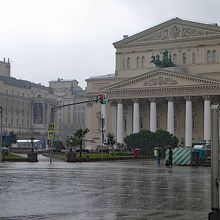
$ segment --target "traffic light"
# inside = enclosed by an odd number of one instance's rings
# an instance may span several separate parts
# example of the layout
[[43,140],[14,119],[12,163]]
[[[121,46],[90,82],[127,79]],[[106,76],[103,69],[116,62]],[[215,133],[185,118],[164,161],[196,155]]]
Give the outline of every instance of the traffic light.
[[101,93],[99,94],[98,95],[96,101],[96,102],[100,102],[102,104],[107,104],[109,100],[106,98],[106,94],[102,93]]

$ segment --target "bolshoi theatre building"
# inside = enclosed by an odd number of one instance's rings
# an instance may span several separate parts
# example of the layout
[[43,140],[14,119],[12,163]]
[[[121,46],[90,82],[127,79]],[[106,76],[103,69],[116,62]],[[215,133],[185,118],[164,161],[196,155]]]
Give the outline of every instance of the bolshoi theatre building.
[[[124,35],[122,40],[113,43],[116,50],[115,56],[116,62],[115,73],[87,79],[87,83],[86,94],[88,99],[94,99],[100,93],[105,93],[110,102],[103,104],[92,102],[87,104],[85,125],[90,131],[86,138],[86,145],[93,147],[102,144],[102,132],[103,134],[105,143],[108,132],[114,134],[117,143],[123,143],[126,136],[144,129],[154,132],[158,129],[166,130],[172,133],[184,142],[184,146],[190,147],[195,142],[203,142],[210,143],[210,124],[211,118],[210,113],[212,104],[220,103],[220,27],[216,24],[209,24],[194,22],[175,18],[131,36]],[[104,122],[103,126],[100,125],[103,120]]]

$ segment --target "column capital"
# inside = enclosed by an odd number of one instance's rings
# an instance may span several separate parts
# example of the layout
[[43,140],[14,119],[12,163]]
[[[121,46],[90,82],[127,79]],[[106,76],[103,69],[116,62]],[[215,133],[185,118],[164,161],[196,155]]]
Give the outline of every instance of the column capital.
[[137,98],[131,100],[135,103],[139,103],[139,99]]
[[174,100],[174,98],[172,97],[168,97],[165,99],[169,102],[173,102]]
[[205,100],[210,100],[210,96],[208,95],[204,95],[203,98]]
[[123,104],[123,100],[122,99],[118,99],[114,101],[118,104]]
[[186,96],[183,98],[187,101],[192,101],[192,100],[191,96]]
[[110,100],[109,102],[110,106],[114,106],[118,103],[114,100]]
[[152,102],[156,102],[156,99],[153,97],[148,99],[150,100],[148,101]]

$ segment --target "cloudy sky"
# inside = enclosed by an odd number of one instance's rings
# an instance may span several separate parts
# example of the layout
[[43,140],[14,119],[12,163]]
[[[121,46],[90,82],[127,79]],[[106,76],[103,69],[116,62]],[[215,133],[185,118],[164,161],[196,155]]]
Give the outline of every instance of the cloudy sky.
[[90,77],[112,73],[115,71],[115,50],[112,43],[122,39],[123,34],[132,35],[173,18],[177,17],[188,20],[209,23],[216,23],[220,24],[220,0],[183,0],[185,1],[171,0],[162,1],[156,0],[53,0],[0,0],[0,60],[11,58],[11,76],[16,78],[30,81],[48,86],[48,81],[55,80],[59,77],[65,80],[70,79],[76,79],[81,87],[85,88],[86,84],[85,79]]

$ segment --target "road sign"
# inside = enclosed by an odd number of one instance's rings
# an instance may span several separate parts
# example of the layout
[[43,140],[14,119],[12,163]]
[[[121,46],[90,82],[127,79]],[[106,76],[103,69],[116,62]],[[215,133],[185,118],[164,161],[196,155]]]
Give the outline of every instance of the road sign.
[[55,126],[54,123],[50,123],[48,127],[48,131],[54,131]]
[[48,130],[48,139],[50,140],[54,139],[54,131]]

